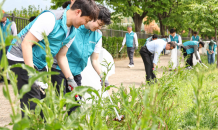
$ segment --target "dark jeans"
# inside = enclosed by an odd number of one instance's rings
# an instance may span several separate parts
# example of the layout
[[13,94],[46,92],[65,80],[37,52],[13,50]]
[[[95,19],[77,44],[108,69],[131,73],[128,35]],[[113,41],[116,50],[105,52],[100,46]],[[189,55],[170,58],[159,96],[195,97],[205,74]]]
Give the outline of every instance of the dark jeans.
[[[25,104],[30,110],[34,110],[37,104],[31,101],[28,101],[33,98],[42,99],[46,96],[44,95],[43,95],[39,89],[34,87],[31,87],[31,90],[25,94],[24,95],[20,100],[20,104],[22,109],[25,109]],[[17,74],[17,83],[18,91],[20,92],[21,89],[23,85],[28,84],[28,80],[29,78],[28,73],[27,71],[23,69],[18,67],[19,68],[14,68],[10,69],[15,73],[16,76]],[[9,60],[8,59],[9,65],[13,65],[19,63],[23,63],[24,65],[24,62],[21,62]],[[46,68],[41,69],[43,70],[37,70],[40,71],[46,71]],[[24,112],[20,111],[22,112],[22,117],[24,117]],[[43,115],[41,111],[41,116],[43,119]]]
[[[63,82],[64,88],[64,94],[68,92],[72,92],[68,89],[68,86],[67,81],[64,75],[61,70],[59,70],[52,68],[52,72],[53,71],[59,72],[59,75],[52,75],[51,78],[53,84],[55,84],[55,82],[57,82],[56,89],[58,93],[60,93],[60,89],[62,81],[63,80],[64,80],[64,84]],[[82,78],[81,74],[74,76],[74,79],[78,86],[81,86],[81,82]],[[74,112],[78,106],[74,106],[76,107],[72,107],[68,113],[69,116],[73,110]],[[82,99],[81,95],[80,98],[81,99]],[[75,100],[76,100],[76,99],[74,96]]]
[[153,72],[153,67],[154,69],[153,64],[153,57],[154,55],[150,52],[148,50],[146,46],[143,46],[140,51],[140,54],[143,60],[145,68],[146,74],[146,78],[147,82],[150,82],[151,80],[155,80],[156,77],[154,73]]
[[[193,60],[192,59],[193,59],[193,53],[190,54],[187,54],[186,49],[183,46],[181,48],[184,58],[187,58],[187,60],[186,60],[186,66],[193,66]],[[187,57],[188,57],[188,58]]]
[[129,65],[134,65],[134,61],[133,60],[135,48],[133,47],[127,47],[127,52],[129,59],[130,60]]

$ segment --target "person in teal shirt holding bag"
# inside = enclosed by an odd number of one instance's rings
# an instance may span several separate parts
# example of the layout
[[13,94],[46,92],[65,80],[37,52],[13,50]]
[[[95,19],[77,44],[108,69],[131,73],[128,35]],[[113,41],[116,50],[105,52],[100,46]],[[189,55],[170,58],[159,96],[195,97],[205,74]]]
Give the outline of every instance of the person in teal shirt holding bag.
[[217,46],[215,41],[211,40],[209,44],[208,45],[206,51],[207,49],[208,63],[210,64],[214,64],[215,60],[215,56],[216,48]]
[[[76,0],[71,8],[60,10],[47,10],[43,11],[40,15],[31,22],[23,29],[21,31],[18,35],[21,41],[17,41],[15,38],[12,42],[13,45],[10,46],[7,53],[7,57],[9,62],[9,65],[13,65],[19,63],[25,64],[29,66],[34,68],[39,71],[46,71],[46,64],[47,66],[46,59],[45,44],[44,39],[42,33],[44,32],[47,37],[50,44],[49,45],[52,55],[55,56],[56,54],[59,55],[62,60],[61,65],[68,67],[66,55],[60,55],[58,52],[66,45],[70,43],[75,39],[76,33],[76,28],[82,25],[87,23],[92,20],[96,20],[98,16],[99,10],[94,0]],[[47,87],[45,84],[37,80],[36,80],[32,86],[30,91],[25,94],[20,100],[21,104],[21,108],[25,110],[24,105],[31,109],[35,109],[36,105],[35,103],[28,100],[33,98],[42,99],[44,96],[40,92],[40,88],[46,89]],[[18,76],[17,83],[19,92],[23,85],[28,84],[29,77],[27,71],[21,68],[13,68],[12,71]],[[43,49],[33,42],[37,42],[45,49]],[[22,111],[22,117],[24,117],[24,113]]]

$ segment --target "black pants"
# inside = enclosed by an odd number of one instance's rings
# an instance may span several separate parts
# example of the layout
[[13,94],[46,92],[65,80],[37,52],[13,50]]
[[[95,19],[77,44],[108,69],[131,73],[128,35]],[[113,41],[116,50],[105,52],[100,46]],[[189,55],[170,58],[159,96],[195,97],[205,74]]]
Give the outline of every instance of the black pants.
[[[186,66],[193,66],[193,53],[190,54],[187,54],[186,49],[182,46],[181,49],[183,53],[184,58],[187,58],[187,60],[186,60]],[[187,57],[188,57],[188,58]]]
[[[71,92],[68,88],[67,80],[66,79],[64,75],[61,70],[59,70],[52,68],[52,72],[53,71],[59,72],[59,75],[52,75],[51,78],[53,84],[55,84],[55,82],[57,82],[56,89],[58,93],[60,93],[60,89],[62,81],[63,80],[64,80],[64,84],[63,82],[64,88],[64,94],[67,92]],[[81,74],[74,76],[74,79],[78,86],[81,86],[81,82],[82,78]],[[74,112],[78,106],[74,106],[76,107],[72,107],[68,113],[69,116],[73,110]],[[81,95],[80,98],[81,99],[82,99]],[[74,96],[75,100],[76,100],[76,99]]]
[[[26,108],[23,106],[26,105],[30,110],[34,110],[37,104],[31,101],[28,101],[33,98],[42,99],[45,97],[38,88],[32,87],[31,86],[31,90],[25,94],[24,95],[20,100],[20,104],[22,109]],[[18,91],[20,91],[23,85],[28,84],[28,78],[29,80],[28,74],[29,73],[25,70],[21,68],[13,68],[11,69],[15,74],[16,76],[17,74],[17,83]],[[19,63],[23,63],[24,65],[24,62],[20,62],[16,61],[8,60],[10,66],[11,65]],[[39,70],[42,71],[46,71],[46,68],[41,69],[43,70]],[[20,111],[22,112],[22,117],[24,117],[24,112]],[[43,119],[43,115],[41,111],[41,115]]]
[[147,82],[150,82],[151,80],[155,80],[156,77],[154,73],[153,72],[153,56],[151,55],[154,55],[150,52],[148,50],[146,46],[143,46],[140,51],[140,54],[143,60],[145,68],[146,74],[146,78]]
[[127,52],[129,59],[130,63],[129,61],[129,65],[134,65],[134,61],[133,60],[135,48],[133,47],[127,47]]

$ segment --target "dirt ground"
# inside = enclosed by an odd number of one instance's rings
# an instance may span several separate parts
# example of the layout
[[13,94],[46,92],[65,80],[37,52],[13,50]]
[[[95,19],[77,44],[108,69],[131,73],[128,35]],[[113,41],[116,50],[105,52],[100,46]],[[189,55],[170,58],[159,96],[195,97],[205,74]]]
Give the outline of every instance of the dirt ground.
[[[141,83],[145,83],[145,71],[143,62],[140,56],[136,58],[134,58],[135,67],[133,68],[128,68],[127,66],[129,62],[129,60],[127,59],[119,60],[115,61],[115,74],[110,77],[109,78],[109,83],[118,87],[122,84],[123,84],[123,86],[127,87],[134,84],[137,87],[139,87]],[[10,123],[10,114],[12,113],[11,110],[8,100],[7,100],[4,98],[2,90],[3,85],[1,82],[0,87],[0,104],[1,102],[0,109],[0,127],[4,126]],[[167,66],[170,59],[170,56],[168,55],[164,55],[166,56],[162,56],[161,55],[159,65],[158,63],[159,68],[162,66]],[[163,71],[160,69],[158,69],[158,73],[157,77],[158,77],[162,76],[159,74]],[[13,92],[12,87],[10,87],[11,95]],[[12,94],[12,99],[14,99],[14,97]],[[112,89],[108,92],[111,93]],[[114,90],[116,91],[115,88]]]

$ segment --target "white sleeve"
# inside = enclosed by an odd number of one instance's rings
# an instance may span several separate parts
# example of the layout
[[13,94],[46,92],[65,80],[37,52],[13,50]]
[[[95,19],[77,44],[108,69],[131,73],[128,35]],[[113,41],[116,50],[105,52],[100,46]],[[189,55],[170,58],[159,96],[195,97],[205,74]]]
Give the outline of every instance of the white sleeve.
[[191,42],[192,40],[192,36],[190,40]]
[[13,37],[14,36],[18,35],[17,34],[17,30],[15,22],[12,22],[11,29]]
[[102,46],[102,37],[101,37],[97,44],[95,46],[94,52],[96,53],[100,53]]
[[164,47],[162,47],[158,44],[155,45],[155,50],[153,63],[156,65],[157,65],[159,58],[161,51],[162,53],[163,48]]
[[138,40],[136,32],[134,35],[134,38],[135,42],[137,48],[138,46]]
[[182,39],[180,35],[179,37],[179,41],[178,46],[181,46],[182,44]]
[[65,46],[68,48],[70,48],[70,47],[72,44],[76,36],[74,36],[74,38],[68,42]]
[[50,12],[46,12],[42,14],[37,18],[37,19],[30,29],[30,31],[39,41],[43,40],[43,36],[42,33],[45,32],[47,36],[53,31],[55,24],[55,16]]
[[126,34],[123,40],[122,45],[123,46],[124,46],[126,42]]
[[169,35],[168,42],[171,42],[171,39]]

